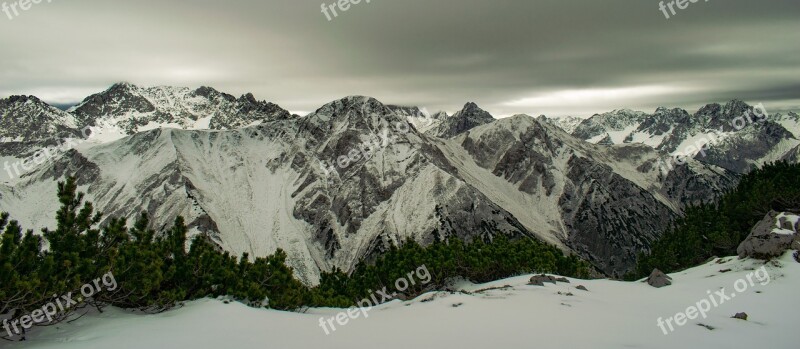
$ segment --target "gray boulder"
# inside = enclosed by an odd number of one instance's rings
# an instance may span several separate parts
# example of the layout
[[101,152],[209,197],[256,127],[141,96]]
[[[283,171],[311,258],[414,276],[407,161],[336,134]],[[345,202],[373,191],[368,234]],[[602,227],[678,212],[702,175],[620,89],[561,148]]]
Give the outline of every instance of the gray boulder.
[[790,249],[800,249],[800,235],[798,232],[798,221],[793,218],[798,215],[790,213],[781,213],[774,211],[770,211],[760,222],[756,224],[746,239],[738,246],[737,251],[739,257],[743,258],[748,257],[762,259],[769,259],[783,255],[784,252]]
[[[549,275],[542,274],[540,275],[535,275],[531,277],[529,281],[529,285],[540,286],[544,286],[544,283],[550,283],[555,284],[559,281],[561,281],[560,279]],[[565,282],[569,282],[568,280]]]
[[672,279],[668,276],[659,270],[658,269],[654,269],[651,274],[646,280],[649,285],[654,287],[659,288],[671,285]]

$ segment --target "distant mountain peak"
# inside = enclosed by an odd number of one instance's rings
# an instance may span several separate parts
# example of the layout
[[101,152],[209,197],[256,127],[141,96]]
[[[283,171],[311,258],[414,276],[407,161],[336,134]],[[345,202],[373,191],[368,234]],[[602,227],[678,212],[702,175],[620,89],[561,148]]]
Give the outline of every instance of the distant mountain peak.
[[493,116],[479,107],[475,102],[467,102],[462,110],[442,120],[440,124],[425,133],[434,136],[442,138],[450,138],[470,130],[475,127],[494,122],[495,120]]
[[37,97],[24,95],[16,95],[0,100],[0,142],[26,142],[65,137],[78,137],[75,119],[72,115],[50,105],[44,102]]
[[583,118],[571,116],[557,117],[548,117],[544,115],[540,115],[537,120],[543,123],[548,123],[556,126],[571,135],[574,131],[585,119]]
[[751,110],[753,107],[741,100],[733,99],[725,104],[722,109],[722,113],[726,116],[730,117],[733,116],[733,117],[740,116]]
[[290,118],[291,114],[277,105],[263,101],[259,101],[250,93],[243,95],[239,99],[210,87],[204,86],[194,89],[182,87],[159,86],[153,87],[140,87],[124,81],[113,85],[106,90],[88,97],[80,104],[69,110],[75,114],[81,125],[111,127],[123,130],[127,134],[133,134],[139,130],[160,127],[174,127],[186,129],[230,129],[243,127],[272,120]]

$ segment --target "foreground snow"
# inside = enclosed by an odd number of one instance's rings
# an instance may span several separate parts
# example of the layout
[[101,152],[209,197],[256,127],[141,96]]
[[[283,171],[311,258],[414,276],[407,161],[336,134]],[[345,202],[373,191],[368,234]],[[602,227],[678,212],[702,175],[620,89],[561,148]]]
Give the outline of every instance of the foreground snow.
[[[319,317],[333,317],[340,309],[313,309],[304,314],[248,308],[237,303],[226,304],[216,300],[202,300],[190,303],[180,309],[157,315],[137,315],[111,308],[103,314],[84,317],[72,323],[38,330],[27,342],[7,345],[13,348],[232,348],[515,348],[532,347],[555,348],[742,348],[767,346],[774,349],[798,347],[796,329],[799,319],[797,294],[800,283],[800,266],[788,253],[782,259],[765,265],[771,281],[763,286],[758,283],[711,311],[707,319],[693,320],[666,336],[656,324],[659,317],[670,317],[707,297],[707,290],[716,291],[723,286],[728,294],[734,293],[734,283],[765,264],[759,261],[724,258],[671,276],[674,284],[657,290],[642,282],[588,281],[571,279],[571,283],[548,284],[544,287],[526,285],[529,276],[516,277],[483,285],[464,284],[457,287],[470,293],[430,293],[408,302],[394,301],[371,310],[367,319],[361,316],[327,336],[319,326]],[[747,312],[750,321],[729,318],[737,312]],[[577,285],[584,285],[589,291],[576,290]],[[715,328],[710,330],[699,323]]]

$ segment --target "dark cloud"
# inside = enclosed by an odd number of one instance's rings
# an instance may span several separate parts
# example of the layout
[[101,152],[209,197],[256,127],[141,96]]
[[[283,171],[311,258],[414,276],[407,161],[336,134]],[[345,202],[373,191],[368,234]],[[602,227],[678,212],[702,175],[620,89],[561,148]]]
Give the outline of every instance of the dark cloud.
[[250,92],[295,111],[309,111],[332,99],[354,94],[372,95],[387,103],[420,105],[432,109],[454,110],[472,100],[498,116],[518,113],[581,116],[621,107],[649,110],[661,105],[695,108],[702,104],[738,98],[779,109],[800,108],[797,78],[800,74],[800,2],[793,0],[716,0],[696,2],[667,20],[654,0],[448,0],[364,0],[329,22],[321,11],[321,0],[224,1],[126,1],[72,0],[37,4],[11,21],[0,12],[0,96],[19,93],[36,94],[57,104],[74,101],[121,80],[144,85],[212,86],[231,93]]

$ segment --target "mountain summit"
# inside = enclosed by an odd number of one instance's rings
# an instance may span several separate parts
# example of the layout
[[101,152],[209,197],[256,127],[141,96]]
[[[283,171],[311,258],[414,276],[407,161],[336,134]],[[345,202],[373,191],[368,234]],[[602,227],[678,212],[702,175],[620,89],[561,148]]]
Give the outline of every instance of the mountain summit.
[[458,112],[451,116],[443,118],[441,122],[434,128],[425,133],[426,134],[442,138],[450,138],[479,126],[487,124],[495,121],[493,116],[479,107],[475,103],[469,102]]
[[238,128],[277,119],[283,119],[291,117],[290,113],[275,104],[256,100],[252,94],[246,94],[238,98],[209,87],[202,87],[195,89],[172,87],[140,87],[127,83],[117,83],[105,91],[89,96],[81,103],[69,110],[74,115],[81,126],[114,127],[121,129],[123,133],[129,135],[138,131],[161,127],[173,127],[185,129],[212,129],[217,130]]
[[77,124],[74,116],[49,105],[34,96],[12,96],[5,99],[0,99],[0,142],[30,142],[44,140],[59,137],[79,137],[79,133],[76,128]]

